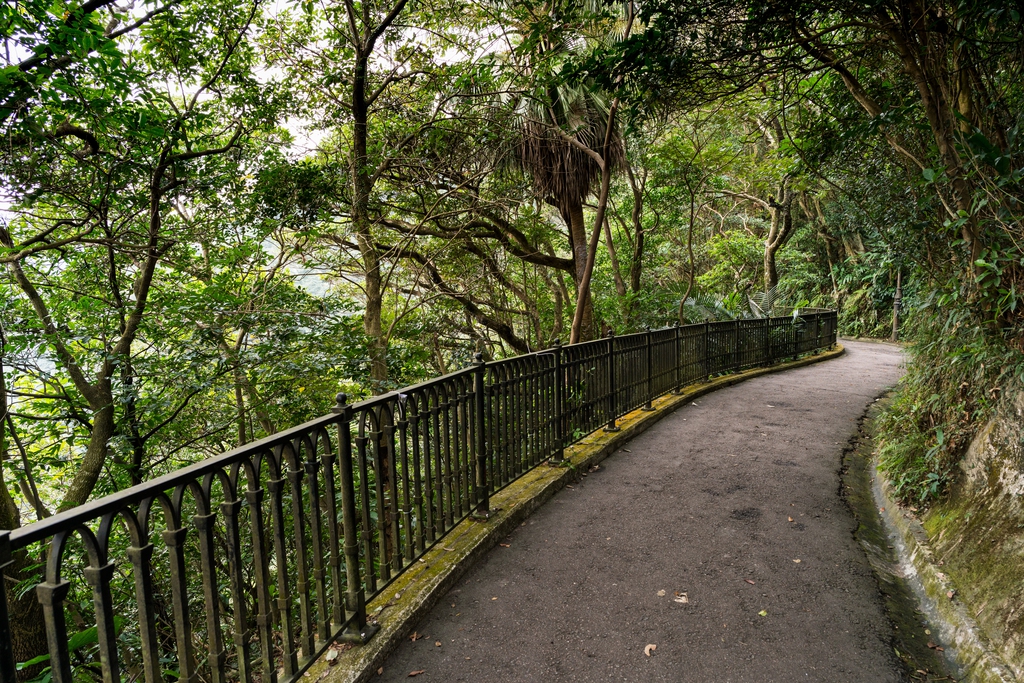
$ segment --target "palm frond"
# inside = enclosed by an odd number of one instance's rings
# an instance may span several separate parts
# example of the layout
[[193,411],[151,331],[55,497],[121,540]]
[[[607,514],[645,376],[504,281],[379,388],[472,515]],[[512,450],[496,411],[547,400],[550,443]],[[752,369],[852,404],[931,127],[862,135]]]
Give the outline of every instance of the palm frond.
[[525,108],[519,146],[519,161],[523,169],[530,174],[535,191],[542,196],[551,197],[561,208],[566,209],[569,202],[580,202],[591,193],[601,174],[600,166],[591,156],[567,139],[571,137],[584,146],[599,153],[614,170],[624,162],[625,150],[621,135],[617,127],[613,127],[608,148],[602,149],[607,134],[608,108],[606,100],[589,89],[562,84],[552,90],[550,99],[546,104],[532,99]]
[[685,300],[680,308],[680,313],[685,324],[692,324],[715,321],[736,319],[737,315],[727,307],[724,298],[710,294],[698,292]]
[[765,292],[758,292],[748,295],[748,304],[752,314],[756,318],[770,317],[782,298],[777,285]]

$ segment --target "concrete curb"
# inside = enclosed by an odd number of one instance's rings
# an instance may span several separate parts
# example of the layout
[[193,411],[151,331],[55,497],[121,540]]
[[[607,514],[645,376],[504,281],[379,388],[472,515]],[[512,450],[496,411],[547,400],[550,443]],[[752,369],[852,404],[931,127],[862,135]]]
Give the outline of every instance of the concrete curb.
[[922,610],[948,647],[945,655],[964,676],[962,680],[974,683],[1017,683],[1019,679],[993,650],[957,595],[947,576],[938,569],[926,532],[919,521],[894,501],[891,484],[877,472],[878,460],[876,453],[873,459],[872,493],[888,532],[895,542],[897,555],[905,577],[917,596]]
[[905,341],[900,341],[894,342],[889,339],[885,339],[868,337],[860,337],[840,336],[839,341],[850,341],[862,343],[871,343],[891,346],[899,348],[906,348],[907,344]]
[[412,567],[399,577],[368,605],[368,612],[381,628],[370,642],[360,647],[332,646],[338,655],[330,665],[325,657],[313,665],[305,675],[313,683],[325,680],[329,683],[361,683],[369,679],[410,632],[415,623],[422,619],[466,572],[475,563],[556,493],[632,439],[678,408],[710,392],[767,374],[801,367],[838,357],[846,350],[838,343],[835,349],[771,367],[759,368],[717,378],[705,384],[687,387],[679,395],[667,395],[653,401],[654,412],[633,411],[618,421],[620,431],[611,433],[598,430],[564,451],[569,465],[565,467],[537,467],[491,497],[491,506],[500,510],[490,519],[482,522],[467,519],[457,525]]

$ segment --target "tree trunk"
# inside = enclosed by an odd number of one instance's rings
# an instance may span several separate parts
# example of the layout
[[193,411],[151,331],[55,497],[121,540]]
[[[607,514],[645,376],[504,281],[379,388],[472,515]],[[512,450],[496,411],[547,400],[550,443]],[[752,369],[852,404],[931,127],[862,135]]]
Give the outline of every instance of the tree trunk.
[[777,201],[770,202],[771,224],[768,234],[765,240],[764,263],[764,281],[766,293],[778,284],[779,280],[776,263],[776,254],[788,240],[793,232],[792,205],[796,194],[789,186],[789,181],[786,177],[779,189]]
[[[570,343],[577,343],[593,337],[583,336],[587,321],[585,304],[591,304],[590,293],[591,278],[595,267],[597,249],[599,244],[601,229],[604,223],[610,189],[611,171],[611,162],[608,158],[607,153],[613,128],[618,101],[616,97],[609,108],[605,140],[601,149],[604,156],[601,166],[601,181],[594,226],[587,248],[586,261],[582,277],[578,287],[577,305],[572,324]],[[591,310],[590,322],[593,327],[593,311]]]
[[353,117],[351,166],[352,184],[352,222],[357,237],[364,268],[364,289],[366,300],[364,316],[364,332],[367,336],[370,365],[371,390],[375,394],[383,393],[388,377],[386,357],[387,353],[387,341],[383,335],[382,315],[383,303],[383,290],[379,255],[374,245],[370,228],[369,203],[371,180],[367,163],[367,137],[368,109],[366,87],[366,76],[368,61],[368,52],[357,57],[353,80],[352,109]]
[[[567,205],[567,213],[570,219],[571,245],[573,252],[574,270],[573,274],[578,296],[580,291],[580,285],[586,278],[588,250],[588,243],[582,201],[574,197]],[[583,292],[584,299],[579,341],[586,341],[594,338],[594,312],[592,299],[589,286]]]
[[121,366],[121,378],[125,393],[124,416],[124,421],[128,431],[128,441],[131,451],[130,476],[132,486],[142,483],[146,471],[145,440],[142,438],[140,420],[137,407],[137,400],[134,389],[135,379],[134,371],[131,360],[130,350]]
[[[689,213],[689,217],[687,235],[687,250],[689,262],[689,267],[687,287],[679,302],[677,314],[678,321],[681,326],[687,324],[685,318],[684,313],[686,302],[690,297],[694,288],[696,273],[695,257],[693,247],[693,237],[694,227],[697,211],[696,199],[692,191],[690,192]],[[640,233],[638,232],[638,245],[640,242]]]
[[630,289],[636,294],[640,294],[645,242],[645,231],[642,219],[644,207],[644,198],[643,194],[647,176],[645,172],[642,178],[642,182],[638,185],[631,166],[627,158],[625,165],[628,180],[634,199],[631,217],[634,233],[634,247],[630,265]]
[[[604,233],[608,251],[612,267],[612,272],[617,294],[620,298],[624,300],[627,294],[626,284],[621,275],[617,251],[614,244],[610,226],[610,223],[606,217],[604,224]],[[628,317],[628,310],[626,312]]]
[[234,387],[236,407],[237,423],[237,444],[239,447],[248,443],[246,424],[246,414],[242,384],[239,377],[240,369],[236,367],[234,373]]
[[109,379],[102,379],[97,389],[100,401],[90,401],[93,411],[92,428],[86,452],[56,512],[65,511],[83,504],[88,500],[99,478],[109,450],[109,441],[116,432],[114,405]]
[[764,257],[764,278],[765,292],[769,291],[777,285],[779,280],[776,263],[776,254],[777,248],[766,247]]

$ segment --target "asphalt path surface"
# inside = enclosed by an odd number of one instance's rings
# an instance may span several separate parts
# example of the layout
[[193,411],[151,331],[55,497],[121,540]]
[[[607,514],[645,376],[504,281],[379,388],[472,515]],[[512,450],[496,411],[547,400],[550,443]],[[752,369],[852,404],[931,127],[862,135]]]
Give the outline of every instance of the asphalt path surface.
[[407,640],[386,661],[378,681],[406,680],[413,671],[418,681],[684,681],[720,683],[817,681],[880,683],[903,680],[902,669],[891,648],[892,631],[865,556],[853,537],[854,519],[841,495],[840,458],[868,405],[898,380],[902,358],[896,347],[844,341],[848,353],[838,359],[753,379],[708,395],[680,409],[620,449],[574,487],[563,490],[469,572],[416,628],[417,640]]

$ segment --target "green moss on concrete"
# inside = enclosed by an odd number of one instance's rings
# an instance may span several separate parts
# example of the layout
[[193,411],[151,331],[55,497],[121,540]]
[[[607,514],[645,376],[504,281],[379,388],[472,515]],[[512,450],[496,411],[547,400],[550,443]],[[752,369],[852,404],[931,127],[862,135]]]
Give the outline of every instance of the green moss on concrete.
[[964,496],[955,494],[932,508],[923,518],[923,526],[933,547],[935,560],[1000,658],[1006,662],[1018,678],[1024,678],[1024,519],[1012,511],[999,489],[988,489],[982,492]]

